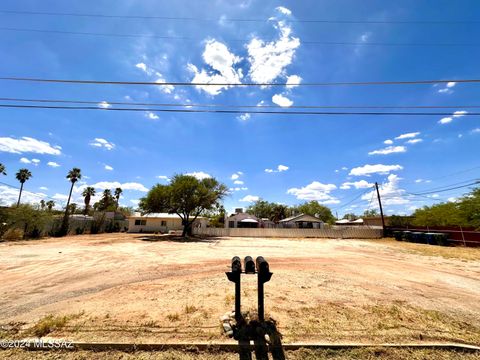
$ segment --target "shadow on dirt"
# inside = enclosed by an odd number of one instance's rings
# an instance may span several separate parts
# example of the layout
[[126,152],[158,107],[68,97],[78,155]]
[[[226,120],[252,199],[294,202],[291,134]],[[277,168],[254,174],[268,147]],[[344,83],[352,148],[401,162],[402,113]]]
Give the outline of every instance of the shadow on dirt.
[[184,238],[184,237],[176,235],[159,235],[150,234],[146,235],[140,235],[135,237],[135,239],[152,242],[168,242],[191,243],[214,243],[218,241],[214,239],[202,237],[192,236]]

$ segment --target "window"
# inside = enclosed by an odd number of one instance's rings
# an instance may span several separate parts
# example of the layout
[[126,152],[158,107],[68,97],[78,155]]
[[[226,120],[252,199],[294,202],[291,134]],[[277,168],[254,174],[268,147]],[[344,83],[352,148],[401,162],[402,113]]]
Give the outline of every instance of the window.
[[167,222],[164,220],[161,221],[161,226],[167,226]]
[[135,220],[135,225],[138,226],[145,226],[146,224],[146,220],[142,220],[139,219]]
[[235,226],[234,225],[234,221],[229,221],[229,228],[234,228]]

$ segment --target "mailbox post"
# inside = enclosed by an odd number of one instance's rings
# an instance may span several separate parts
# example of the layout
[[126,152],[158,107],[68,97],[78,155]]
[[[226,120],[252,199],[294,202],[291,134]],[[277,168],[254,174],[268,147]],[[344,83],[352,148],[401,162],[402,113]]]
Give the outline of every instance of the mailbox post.
[[227,277],[230,281],[235,283],[235,318],[238,323],[241,317],[241,280],[240,282],[242,270],[240,257],[236,256],[232,258],[231,267],[231,272],[226,272]]
[[269,270],[269,264],[262,256],[258,256],[256,260],[256,266],[258,274],[258,312],[259,322],[264,322],[265,320],[264,311],[265,313],[264,306],[264,283],[269,282],[273,274]]

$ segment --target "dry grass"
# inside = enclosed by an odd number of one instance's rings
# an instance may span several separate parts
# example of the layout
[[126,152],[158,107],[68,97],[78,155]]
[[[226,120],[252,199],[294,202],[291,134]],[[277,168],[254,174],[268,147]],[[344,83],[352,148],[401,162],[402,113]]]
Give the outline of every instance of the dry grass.
[[53,332],[62,330],[67,324],[71,320],[79,318],[84,314],[79,312],[79,314],[69,315],[62,316],[48,315],[39,320],[34,326],[26,332],[34,335],[39,338],[47,335]]
[[[411,360],[424,360],[428,359],[443,360],[463,359],[470,360],[479,359],[480,353],[476,353],[442,350],[418,349],[366,348],[346,350],[311,350],[303,349],[296,351],[290,351],[285,354],[288,360],[320,360],[324,359],[341,360],[350,360],[365,359],[370,360],[377,359],[400,360],[408,359]],[[191,352],[168,351],[160,352],[144,352],[126,353],[114,351],[97,353],[85,351],[67,352],[35,352],[35,359],[44,360],[62,359],[69,360],[106,359],[104,360],[131,360],[135,359],[144,360],[234,360],[238,359],[238,355],[233,353],[208,353],[196,352],[192,350]],[[11,360],[21,360],[32,359],[32,353],[24,350],[7,350],[2,353],[0,349],[0,355]]]
[[480,261],[480,248],[470,248],[457,246],[455,247],[446,247],[413,243],[400,241],[390,238],[380,240],[370,240],[372,241],[402,250],[407,253],[417,254],[427,256],[439,256],[448,259],[455,259],[467,261]]

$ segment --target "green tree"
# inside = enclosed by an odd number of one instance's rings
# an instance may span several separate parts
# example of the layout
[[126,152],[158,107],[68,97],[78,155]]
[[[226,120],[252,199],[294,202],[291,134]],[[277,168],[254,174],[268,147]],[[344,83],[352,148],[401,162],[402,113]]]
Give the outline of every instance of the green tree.
[[23,190],[24,183],[32,177],[32,176],[31,172],[27,169],[20,169],[16,174],[16,178],[21,184],[21,186],[18,199],[17,206],[17,208],[20,204],[21,197]]
[[48,200],[50,201],[46,202],[46,205],[49,212],[50,210],[50,213],[55,205],[55,202],[52,200]]
[[311,202],[306,202],[300,205],[296,208],[299,213],[301,213],[317,217],[326,223],[334,223],[335,219],[330,209],[327,207],[318,203],[318,201],[309,201]]
[[84,215],[88,215],[89,210],[90,206],[90,202],[92,197],[95,196],[96,192],[94,187],[89,187],[91,186],[87,187],[83,190],[82,195],[84,197],[84,201],[85,205]]
[[0,164],[0,175],[7,175],[5,166],[1,163]]
[[105,189],[102,194],[101,198],[98,202],[94,204],[94,208],[99,211],[105,211],[114,210],[115,201],[114,197],[113,197],[110,189]]
[[168,185],[156,184],[149,192],[146,197],[142,198],[139,205],[143,212],[149,213],[156,212],[166,212],[172,214],[176,214],[182,219],[183,227],[183,231],[182,236],[186,236],[191,233],[191,227],[197,217],[219,206],[219,202],[226,196],[228,190],[226,186],[220,183],[214,178],[207,178],[200,180],[192,176],[180,174],[173,177]]
[[41,201],[40,199],[40,204],[41,210],[44,210],[46,205],[46,203],[44,199],[42,199]]
[[358,218],[358,216],[356,214],[352,213],[346,213],[345,215],[344,213],[343,219],[347,219],[351,221],[357,220]]
[[22,230],[24,233],[24,238],[40,238],[46,230],[48,226],[53,220],[52,215],[44,211],[39,210],[33,206],[28,204],[23,204],[11,209],[8,213],[7,227],[12,228],[16,228]]
[[274,206],[276,205],[275,203],[271,203],[262,199],[260,199],[256,201],[246,209],[246,212],[257,217],[258,218],[263,219],[261,218],[266,218],[270,219],[271,218],[274,211]]
[[289,211],[288,206],[281,204],[274,204],[272,208],[272,213],[270,217],[269,217],[273,222],[277,223],[281,220],[286,218],[288,215]]
[[377,209],[368,209],[370,210],[365,210],[363,214],[364,217],[376,217],[380,215]]
[[71,186],[70,190],[69,195],[65,209],[65,212],[60,233],[61,236],[69,234],[68,233],[68,228],[69,207],[72,193],[74,185],[77,181],[81,179],[81,170],[78,168],[72,168],[67,174],[66,178],[71,182]]
[[114,192],[114,194],[116,201],[116,205],[115,210],[117,210],[119,205],[119,201],[120,197],[123,192],[123,190],[119,187],[117,187]]

